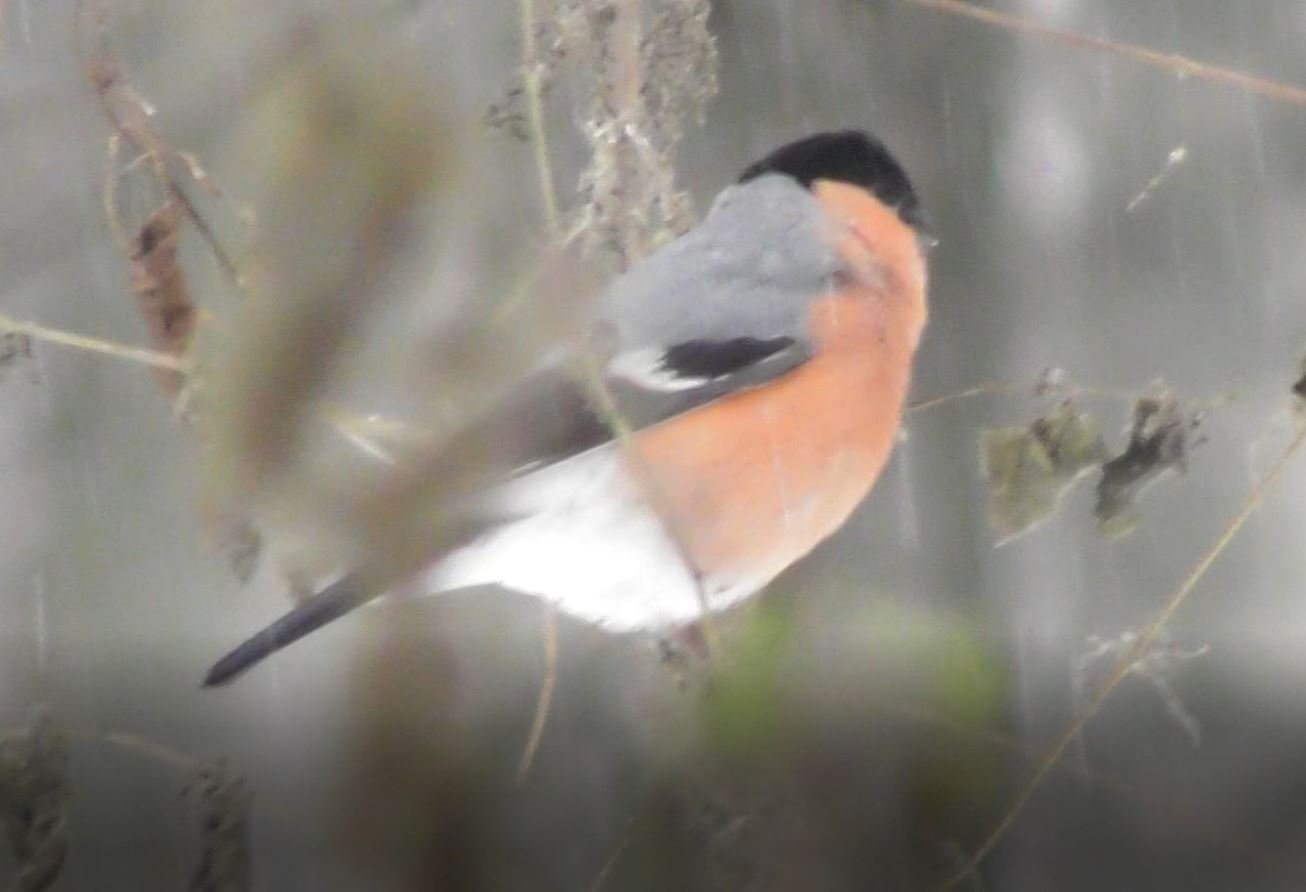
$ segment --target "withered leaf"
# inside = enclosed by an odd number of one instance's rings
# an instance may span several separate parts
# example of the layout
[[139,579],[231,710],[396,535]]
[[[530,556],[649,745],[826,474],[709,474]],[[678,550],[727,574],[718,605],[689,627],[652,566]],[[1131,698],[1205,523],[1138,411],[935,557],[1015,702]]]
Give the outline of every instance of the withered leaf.
[[[134,250],[130,259],[131,287],[137,298],[140,312],[149,327],[149,342],[154,349],[176,356],[182,355],[187,349],[196,326],[197,312],[189,293],[186,278],[177,258],[178,242],[178,213],[175,203],[169,202],[153,213],[140,228],[133,243]],[[180,372],[158,368],[155,373],[160,385],[171,395],[176,395],[182,384],[183,378]]]
[[989,493],[989,521],[1004,541],[1028,531],[1052,515],[1063,494],[1081,474],[1101,463],[1108,455],[1097,423],[1089,416],[1066,402],[1024,427],[986,429],[981,432],[981,457]]
[[1190,442],[1190,435],[1200,421],[1198,414],[1186,412],[1174,396],[1167,394],[1159,397],[1141,397],[1135,401],[1131,431],[1124,451],[1104,464],[1098,485],[1095,512],[1102,534],[1113,537],[1131,532],[1137,522],[1134,504],[1143,490],[1169,470],[1185,471]]

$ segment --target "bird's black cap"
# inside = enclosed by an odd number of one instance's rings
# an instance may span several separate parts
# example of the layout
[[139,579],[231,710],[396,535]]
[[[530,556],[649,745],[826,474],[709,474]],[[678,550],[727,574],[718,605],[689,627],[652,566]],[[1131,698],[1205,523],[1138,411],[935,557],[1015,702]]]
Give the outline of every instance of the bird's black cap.
[[739,182],[743,183],[768,173],[781,173],[792,177],[809,189],[814,180],[825,179],[849,183],[867,189],[886,205],[896,209],[900,219],[919,230],[923,222],[918,198],[905,171],[881,141],[863,131],[846,130],[820,133],[784,145],[751,165],[741,175]]

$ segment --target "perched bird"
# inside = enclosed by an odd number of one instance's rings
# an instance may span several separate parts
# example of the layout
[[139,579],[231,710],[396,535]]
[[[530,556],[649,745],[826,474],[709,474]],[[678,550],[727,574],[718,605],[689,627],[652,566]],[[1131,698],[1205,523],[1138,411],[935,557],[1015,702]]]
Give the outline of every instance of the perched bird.
[[[737,183],[723,190],[702,222],[616,279],[595,306],[593,341],[609,391],[634,434],[622,442],[567,362],[538,372],[449,446],[453,458],[462,450],[494,450],[506,473],[465,500],[481,521],[473,538],[437,557],[412,583],[432,593],[493,583],[543,598],[565,613],[616,632],[666,629],[698,619],[704,603],[718,611],[754,593],[840,527],[872,488],[894,446],[908,389],[912,360],[927,319],[925,245],[917,198],[904,170],[879,140],[861,131],[823,132],[784,146],[746,168]],[[222,658],[204,680],[206,686],[224,684],[270,654],[377,596],[356,575],[345,575]]]

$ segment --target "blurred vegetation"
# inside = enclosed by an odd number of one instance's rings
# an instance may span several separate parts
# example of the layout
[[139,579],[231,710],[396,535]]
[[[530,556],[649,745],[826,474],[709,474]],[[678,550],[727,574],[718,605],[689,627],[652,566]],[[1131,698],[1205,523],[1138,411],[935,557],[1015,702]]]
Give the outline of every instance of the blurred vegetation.
[[12,888],[26,892],[40,892],[53,887],[63,867],[68,852],[66,803],[71,794],[68,778],[68,752],[65,737],[46,714],[38,717],[29,730],[10,736],[0,743],[0,817],[13,861]]

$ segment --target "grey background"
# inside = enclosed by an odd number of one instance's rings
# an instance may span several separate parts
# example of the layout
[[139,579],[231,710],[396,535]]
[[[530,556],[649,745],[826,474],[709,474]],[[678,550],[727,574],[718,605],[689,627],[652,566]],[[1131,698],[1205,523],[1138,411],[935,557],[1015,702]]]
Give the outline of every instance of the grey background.
[[[1043,529],[997,548],[986,519],[976,443],[982,426],[1023,423],[1040,405],[1028,396],[984,396],[909,418],[906,437],[872,499],[833,540],[780,580],[772,597],[793,637],[778,662],[779,720],[745,755],[704,756],[702,724],[712,724],[699,683],[679,684],[648,642],[616,642],[564,624],[558,690],[532,780],[518,788],[511,779],[540,680],[539,608],[507,593],[476,594],[374,611],[282,656],[229,691],[200,692],[202,670],[229,645],[282,608],[270,572],[241,590],[206,541],[195,516],[195,456],[149,376],[133,365],[54,346],[38,345],[39,383],[10,374],[0,383],[0,712],[5,726],[47,703],[60,722],[88,729],[126,730],[204,759],[225,753],[256,792],[257,889],[376,888],[407,883],[377,869],[336,829],[367,763],[369,710],[393,695],[396,710],[412,715],[412,753],[393,757],[390,772],[419,777],[412,790],[442,789],[448,821],[429,829],[469,864],[459,884],[490,888],[585,888],[629,832],[637,840],[622,855],[608,888],[921,888],[974,846],[1032,764],[952,733],[942,743],[900,715],[878,713],[872,697],[891,675],[908,701],[939,659],[973,649],[979,690],[974,722],[1036,750],[1049,745],[1071,718],[1071,668],[1087,634],[1112,636],[1149,618],[1236,509],[1291,427],[1288,389],[1306,344],[1306,110],[1133,61],[1017,35],[897,2],[739,0],[713,4],[722,92],[683,143],[679,177],[701,208],[745,163],[782,140],[821,128],[867,126],[905,161],[941,243],[931,257],[932,322],[919,355],[915,393],[926,398],[992,379],[1032,382],[1049,366],[1065,368],[1076,383],[1139,392],[1157,377],[1186,397],[1237,395],[1211,413],[1186,476],[1169,478],[1147,496],[1141,528],[1131,538],[1107,543],[1095,534],[1088,485]],[[1203,731],[1195,747],[1150,686],[1131,679],[1087,729],[1086,763],[1176,811],[1206,814],[1216,834],[1060,774],[1052,776],[984,867],[984,888],[1007,889],[1298,889],[1306,872],[1306,617],[1301,596],[1303,471],[1294,468],[1171,625],[1175,643],[1211,652],[1183,666],[1172,684]],[[107,128],[71,53],[70,3],[10,0],[0,58],[0,312],[129,343],[143,342],[127,286],[126,267],[102,223],[100,188]],[[239,177],[223,160],[257,65],[311,5],[141,2],[115,5],[120,51],[139,87],[160,108],[157,126],[212,162],[218,179]],[[177,797],[185,774],[139,754],[81,738],[73,746],[70,859],[58,888],[180,888],[194,854],[193,810]],[[1048,24],[1306,85],[1306,8],[1290,0],[1034,0],[1000,5]],[[500,94],[517,59],[516,3],[381,3],[471,134],[481,110]],[[505,136],[473,133],[467,170],[432,259],[435,285],[492,267],[537,225],[529,148]],[[570,188],[585,159],[566,85],[549,102],[559,193],[572,204]],[[397,695],[378,656],[407,627],[432,678],[408,677]],[[1126,424],[1122,401],[1086,401],[1117,445]],[[1188,153],[1142,202],[1126,210],[1179,145]],[[428,788],[434,764],[460,782]],[[191,238],[188,263],[208,260]]]

